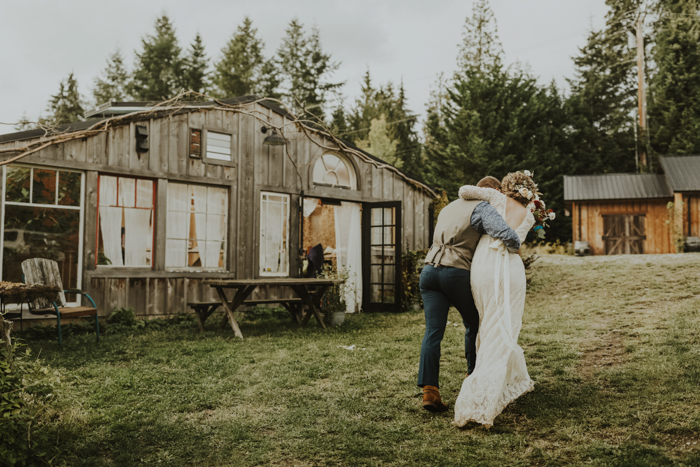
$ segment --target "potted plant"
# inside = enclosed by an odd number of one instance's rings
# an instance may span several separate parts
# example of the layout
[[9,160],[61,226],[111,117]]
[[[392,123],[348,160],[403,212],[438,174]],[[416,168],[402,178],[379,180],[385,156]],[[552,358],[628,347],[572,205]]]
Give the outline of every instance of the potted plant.
[[[330,326],[339,326],[344,322],[347,305],[343,292],[343,284],[338,284],[328,288],[321,299],[321,309],[328,319]],[[338,273],[334,268],[326,267],[320,275],[318,276],[331,279],[347,279],[346,274]]]

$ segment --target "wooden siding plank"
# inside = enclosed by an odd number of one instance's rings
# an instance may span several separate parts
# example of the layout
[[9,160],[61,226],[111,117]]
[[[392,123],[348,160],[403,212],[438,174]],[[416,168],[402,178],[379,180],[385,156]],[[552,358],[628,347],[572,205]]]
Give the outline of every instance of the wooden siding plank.
[[386,200],[393,200],[393,174],[388,170],[382,168],[382,198]]
[[155,232],[154,270],[159,271],[165,270],[166,247],[167,229],[167,201],[168,181],[165,179],[159,179],[156,183],[155,226]]
[[84,213],[84,235],[83,242],[84,246],[83,255],[83,284],[88,284],[86,272],[96,269],[96,246],[97,224],[97,196],[98,172],[94,171],[88,171],[85,175],[86,179],[85,184]]
[[402,218],[403,222],[403,237],[404,251],[413,250],[417,250],[415,239],[416,226],[415,223],[416,214],[415,209],[415,199],[416,191],[409,186],[405,186],[404,189],[403,214]]
[[240,149],[241,161],[239,166],[241,173],[241,183],[238,189],[238,208],[240,213],[238,229],[239,241],[239,262],[237,268],[237,278],[255,278],[255,272],[253,268],[256,251],[254,237],[256,232],[255,219],[256,207],[260,205],[255,192],[255,174],[256,136],[254,132],[254,122],[252,117],[241,115],[240,122],[241,128],[240,133]]

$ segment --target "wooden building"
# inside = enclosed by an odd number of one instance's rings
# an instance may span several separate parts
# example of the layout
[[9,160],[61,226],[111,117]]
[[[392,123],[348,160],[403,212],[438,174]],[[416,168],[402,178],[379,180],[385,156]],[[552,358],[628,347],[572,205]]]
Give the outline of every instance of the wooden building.
[[[65,288],[84,288],[96,301],[101,314],[109,314],[115,307],[133,307],[139,315],[169,315],[185,311],[187,302],[213,300],[212,290],[200,281],[209,278],[253,279],[264,276],[301,277],[305,245],[314,241],[313,230],[303,225],[317,215],[335,218],[329,211],[336,208],[336,237],[326,236],[327,245],[343,234],[356,253],[329,244],[330,256],[362,253],[361,300],[364,310],[396,309],[399,303],[401,251],[428,248],[433,189],[363,151],[301,125],[290,114],[273,102],[248,97],[156,108],[153,103],[109,103],[88,114],[93,120],[60,127],[59,143],[38,129],[0,136],[3,161],[20,154],[30,144],[54,141],[51,145],[2,167],[1,227],[3,243],[0,276],[7,281],[21,281],[20,262],[31,257],[44,257],[58,261]],[[262,287],[252,298],[278,298],[287,291]],[[361,225],[339,216],[338,212],[361,216]],[[282,135],[286,144],[274,146],[263,143]]]
[[[677,239],[681,244],[684,237],[700,236],[700,157],[696,156],[660,158],[659,174],[617,174],[570,176],[564,176],[564,196],[572,221],[573,241],[589,241],[592,254],[652,254],[673,253],[677,251]],[[673,204],[670,213],[669,202]]]

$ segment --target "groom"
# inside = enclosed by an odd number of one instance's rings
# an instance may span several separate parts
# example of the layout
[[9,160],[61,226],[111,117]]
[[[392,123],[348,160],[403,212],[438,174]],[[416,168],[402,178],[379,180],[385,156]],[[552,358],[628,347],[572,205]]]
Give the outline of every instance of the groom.
[[[439,364],[441,353],[441,343],[446,327],[448,312],[451,305],[459,311],[465,326],[465,355],[468,365],[468,375],[474,371],[476,356],[476,338],[479,326],[479,317],[472,294],[470,283],[471,261],[481,235],[485,234],[502,241],[511,252],[517,252],[521,245],[517,235],[491,205],[485,201],[458,198],[440,211],[434,233],[434,240],[425,260],[426,265],[420,276],[420,288],[424,306],[426,329],[422,343],[418,381],[418,386],[423,388],[423,407],[432,412],[444,412],[448,408],[441,400],[439,392]],[[501,185],[498,179],[489,176],[481,180],[476,186],[499,189]]]

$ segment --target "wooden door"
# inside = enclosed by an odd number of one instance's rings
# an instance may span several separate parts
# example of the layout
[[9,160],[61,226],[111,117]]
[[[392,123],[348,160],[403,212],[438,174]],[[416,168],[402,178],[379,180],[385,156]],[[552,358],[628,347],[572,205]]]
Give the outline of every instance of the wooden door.
[[605,254],[609,255],[618,254],[644,254],[644,242],[646,238],[645,231],[645,215],[604,215],[603,219],[604,233],[602,237],[605,243]]
[[365,203],[363,207],[363,307],[365,311],[401,311],[401,224],[401,202],[396,200],[391,202]]

